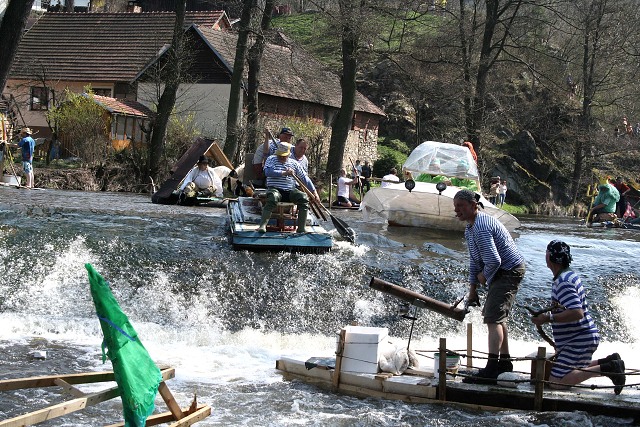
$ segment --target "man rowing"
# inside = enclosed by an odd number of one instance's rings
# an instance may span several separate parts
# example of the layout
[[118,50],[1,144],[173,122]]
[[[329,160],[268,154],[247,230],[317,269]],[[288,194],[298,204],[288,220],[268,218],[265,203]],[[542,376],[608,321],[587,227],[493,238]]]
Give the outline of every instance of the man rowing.
[[267,193],[267,200],[263,210],[258,232],[264,233],[272,213],[278,202],[288,202],[296,204],[298,209],[297,232],[302,233],[306,232],[306,222],[309,206],[309,200],[305,192],[301,191],[296,188],[296,177],[302,181],[307,189],[312,193],[316,202],[320,204],[320,199],[313,183],[298,162],[290,157],[292,147],[290,143],[280,142],[274,155],[268,157],[265,163],[264,172],[266,177]]

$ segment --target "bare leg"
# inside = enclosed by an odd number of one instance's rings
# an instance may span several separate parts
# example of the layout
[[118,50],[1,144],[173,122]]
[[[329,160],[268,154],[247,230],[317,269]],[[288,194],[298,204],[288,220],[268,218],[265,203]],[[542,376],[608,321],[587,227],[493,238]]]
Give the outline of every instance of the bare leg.
[[[493,354],[508,353],[508,345],[506,328],[505,324],[489,323],[487,324],[488,330],[488,352]],[[506,347],[506,351],[502,351]]]

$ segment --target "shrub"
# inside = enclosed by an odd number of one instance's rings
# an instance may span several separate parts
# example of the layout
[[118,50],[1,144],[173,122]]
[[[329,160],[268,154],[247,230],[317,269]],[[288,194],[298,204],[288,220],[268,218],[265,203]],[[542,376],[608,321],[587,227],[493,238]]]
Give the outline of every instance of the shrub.
[[396,168],[398,172],[398,176],[400,177],[403,163],[405,162],[408,156],[398,151],[388,147],[378,145],[378,160],[375,161],[373,165],[373,176],[381,177],[389,173],[390,168]]

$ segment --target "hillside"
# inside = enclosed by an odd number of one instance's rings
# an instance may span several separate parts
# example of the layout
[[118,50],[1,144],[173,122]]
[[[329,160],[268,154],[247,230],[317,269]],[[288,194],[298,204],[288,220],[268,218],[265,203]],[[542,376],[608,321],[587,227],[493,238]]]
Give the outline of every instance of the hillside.
[[[640,137],[626,134],[614,139],[609,124],[593,121],[591,134],[578,133],[581,117],[581,99],[572,92],[543,85],[518,65],[502,65],[492,77],[490,96],[486,102],[487,114],[479,150],[479,168],[483,177],[483,187],[488,190],[488,177],[499,175],[509,180],[510,202],[527,206],[532,213],[579,214],[589,204],[590,198],[586,196],[587,186],[608,176],[622,176],[625,180],[637,186],[640,173]],[[442,68],[423,66],[405,56],[396,56],[392,60],[374,49],[361,49],[358,89],[384,110],[388,117],[380,126],[381,144],[396,148],[404,146],[408,152],[422,141],[429,140],[458,143],[467,138],[461,111],[460,86]],[[280,17],[273,20],[273,26],[279,29],[335,70],[340,71],[340,41],[318,13]],[[575,178],[575,141],[583,138],[593,145],[580,160],[584,163],[581,175]]]

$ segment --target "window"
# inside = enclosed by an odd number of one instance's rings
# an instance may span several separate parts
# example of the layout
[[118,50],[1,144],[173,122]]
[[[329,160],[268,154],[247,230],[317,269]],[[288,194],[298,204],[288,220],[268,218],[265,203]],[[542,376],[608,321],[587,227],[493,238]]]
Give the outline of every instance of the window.
[[92,90],[94,94],[100,96],[111,97],[111,89],[109,88],[93,88]]
[[45,87],[31,87],[31,91],[30,110],[47,110],[48,108],[49,97],[48,96],[48,89]]

